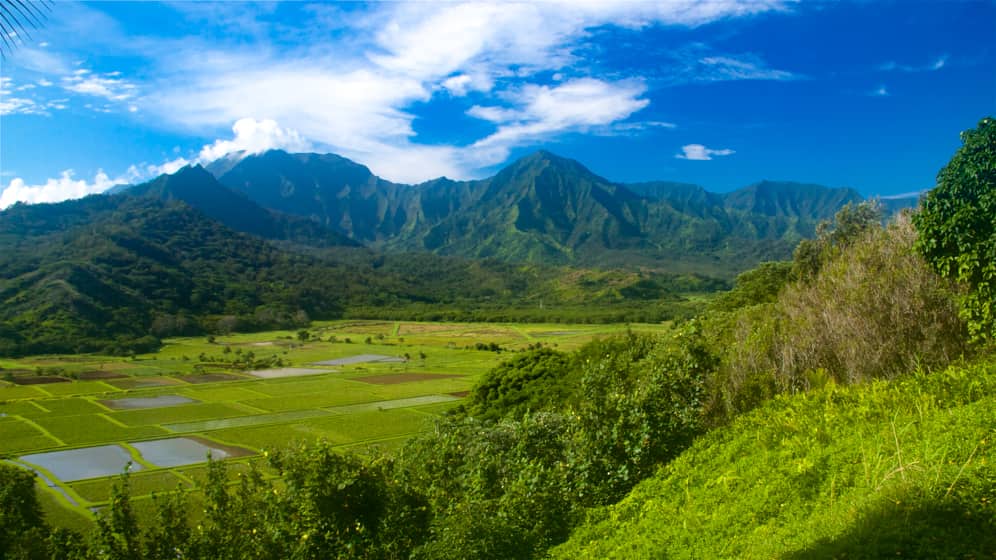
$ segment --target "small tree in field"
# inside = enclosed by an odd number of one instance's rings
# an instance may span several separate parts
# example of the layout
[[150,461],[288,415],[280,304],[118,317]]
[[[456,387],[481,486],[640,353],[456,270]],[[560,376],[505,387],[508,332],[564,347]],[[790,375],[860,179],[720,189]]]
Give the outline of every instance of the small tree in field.
[[923,199],[920,211],[914,216],[914,223],[919,233],[917,248],[939,275],[967,284],[970,290],[961,300],[961,313],[974,340],[996,340],[996,237],[996,120],[988,117],[981,120],[977,128],[963,132],[961,136],[963,145],[937,176],[937,185]]

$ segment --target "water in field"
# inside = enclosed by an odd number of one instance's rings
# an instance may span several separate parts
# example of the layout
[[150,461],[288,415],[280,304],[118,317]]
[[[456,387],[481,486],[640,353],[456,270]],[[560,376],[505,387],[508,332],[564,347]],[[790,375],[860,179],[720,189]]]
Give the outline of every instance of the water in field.
[[[129,453],[123,448],[117,445],[106,445],[101,446],[20,456],[21,461],[43,468],[61,481],[73,481],[121,474],[132,459]],[[132,472],[142,470],[142,465],[133,462],[130,468]]]
[[225,459],[230,455],[228,451],[218,448],[206,445],[200,441],[189,438],[171,438],[165,439],[133,443],[132,446],[139,450],[145,460],[156,465],[164,467],[172,467],[207,462],[209,453],[214,460]]
[[249,374],[256,377],[268,379],[314,375],[318,375],[332,372],[332,370],[300,368],[281,368],[279,369],[271,369],[251,371]]
[[335,366],[348,365],[362,363],[375,362],[386,363],[391,362],[395,363],[404,362],[404,358],[394,356],[371,354],[362,354],[348,357],[318,362],[315,362],[315,365]]
[[136,397],[105,400],[101,402],[110,408],[120,410],[141,409],[156,408],[174,406],[199,402],[190,398],[177,395],[162,395],[153,397]]

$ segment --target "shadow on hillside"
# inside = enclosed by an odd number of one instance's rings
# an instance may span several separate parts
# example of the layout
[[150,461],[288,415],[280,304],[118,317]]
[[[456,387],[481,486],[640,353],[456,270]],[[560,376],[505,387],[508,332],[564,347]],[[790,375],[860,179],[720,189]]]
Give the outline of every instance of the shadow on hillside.
[[789,553],[781,558],[785,560],[910,558],[955,559],[996,559],[996,519],[991,508],[982,508],[979,504],[965,505],[954,502],[948,503],[897,505],[890,503],[865,516],[840,538],[819,540],[808,549]]

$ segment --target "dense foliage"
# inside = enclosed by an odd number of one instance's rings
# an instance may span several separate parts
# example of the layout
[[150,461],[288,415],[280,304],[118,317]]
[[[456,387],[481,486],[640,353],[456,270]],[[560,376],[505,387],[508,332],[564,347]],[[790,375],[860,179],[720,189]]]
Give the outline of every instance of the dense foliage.
[[989,116],[981,120],[977,128],[962,133],[962,146],[947,165],[938,174],[936,187],[927,193],[914,220],[920,235],[918,247],[931,265],[943,276],[965,283],[970,289],[965,295],[962,302],[963,315],[973,336],[985,340],[996,340],[996,120]]

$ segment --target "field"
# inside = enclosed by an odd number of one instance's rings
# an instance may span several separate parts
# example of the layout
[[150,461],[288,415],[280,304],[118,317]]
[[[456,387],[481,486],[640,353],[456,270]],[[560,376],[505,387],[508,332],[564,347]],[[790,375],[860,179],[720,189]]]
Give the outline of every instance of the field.
[[[623,325],[547,325],[340,321],[315,324],[306,331],[280,331],[226,336],[170,339],[158,353],[122,358],[92,355],[43,356],[0,362],[0,457],[39,472],[47,515],[55,522],[76,527],[109,501],[114,477],[131,460],[131,489],[140,510],[155,493],[182,488],[196,501],[208,448],[236,468],[268,449],[324,438],[341,450],[365,454],[389,451],[431,424],[465,397],[480,375],[514,352],[541,344],[570,351],[594,338],[624,331]],[[633,325],[632,330],[661,330],[661,325]]]

